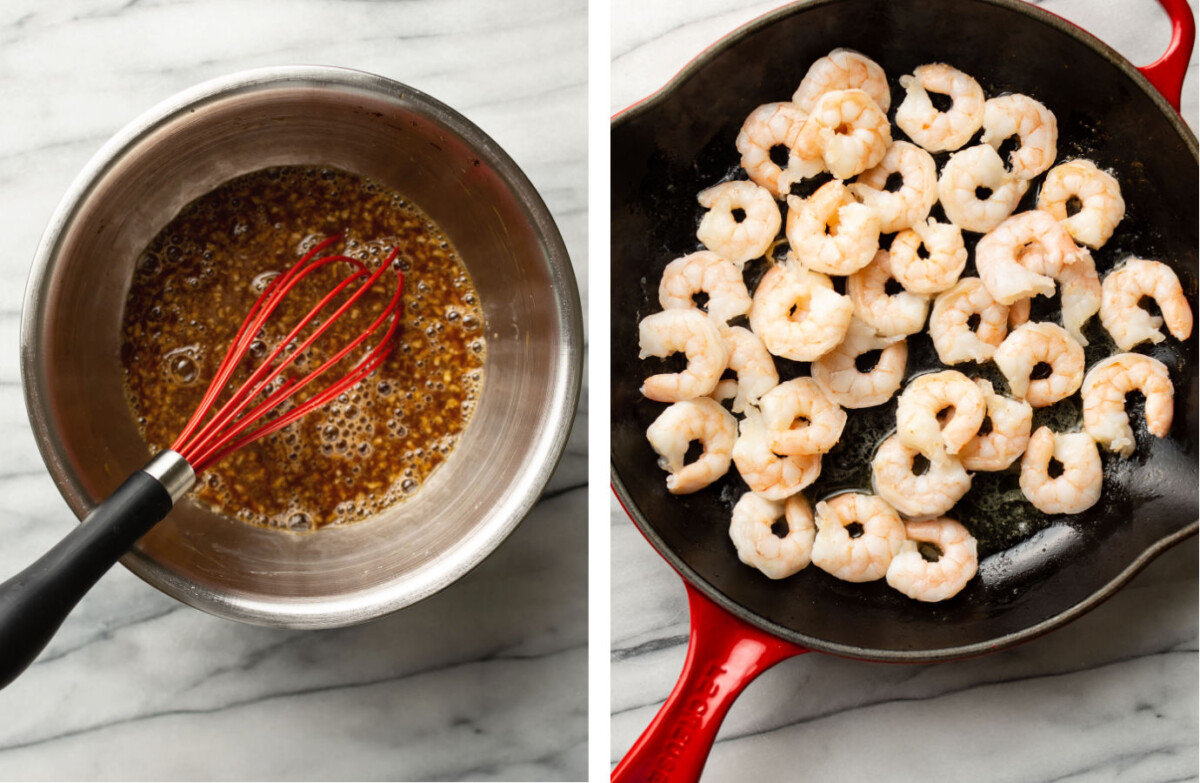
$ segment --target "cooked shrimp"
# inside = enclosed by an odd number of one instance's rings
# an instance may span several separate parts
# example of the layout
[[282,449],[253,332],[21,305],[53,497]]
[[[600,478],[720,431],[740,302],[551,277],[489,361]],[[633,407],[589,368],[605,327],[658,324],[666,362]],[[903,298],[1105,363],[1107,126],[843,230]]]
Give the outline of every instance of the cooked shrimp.
[[[740,498],[733,508],[729,533],[742,562],[757,569],[771,579],[783,579],[800,571],[810,563],[815,531],[813,515],[807,500],[800,493],[787,498],[786,503],[767,499],[749,491]],[[773,530],[773,526],[782,516],[786,521],[788,533],[780,538]]]
[[1173,387],[1167,367],[1159,360],[1140,354],[1124,353],[1108,357],[1095,365],[1088,371],[1082,386],[1084,428],[1089,435],[1102,445],[1126,458],[1132,455],[1137,445],[1125,408],[1125,396],[1136,388],[1145,396],[1145,416],[1148,432],[1159,438],[1166,437],[1172,425],[1174,409]]
[[800,377],[782,383],[762,396],[760,404],[764,423],[769,432],[769,445],[772,451],[781,455],[808,454],[822,454],[829,451],[838,442],[847,418],[845,411],[810,377]]
[[714,321],[702,312],[694,309],[672,309],[649,315],[639,323],[640,358],[651,356],[663,358],[677,352],[685,353],[689,362],[684,372],[658,374],[647,378],[641,390],[647,398],[662,402],[674,402],[708,395],[715,387],[728,362],[727,350]]
[[1008,307],[995,302],[979,278],[969,277],[962,279],[935,299],[930,319],[929,332],[940,361],[948,365],[970,361],[981,363],[988,361],[1007,334]]
[[1023,400],[1012,399],[995,392],[991,383],[983,378],[976,381],[987,403],[987,418],[981,431],[964,446],[957,455],[964,468],[970,471],[999,471],[1007,468],[1026,450],[1031,430],[1033,410],[1029,403]]
[[753,296],[749,317],[751,328],[772,354],[797,361],[813,361],[836,347],[845,335],[854,311],[849,298],[835,292],[829,277],[792,266],[774,266],[764,275]]
[[[1076,341],[1085,347],[1088,342],[1082,331],[1085,322],[1099,311],[1102,304],[1102,287],[1090,252],[1081,247],[1074,263],[1063,265],[1057,269],[1043,265],[1040,260],[1028,263],[1027,267],[1036,272],[1047,274],[1058,281],[1063,325]],[[1039,258],[1045,258],[1044,251],[1038,249]]]
[[[894,141],[879,164],[859,175],[848,188],[854,196],[878,213],[881,233],[891,233],[905,229],[925,220],[938,197],[938,180],[936,164],[929,153],[913,144],[903,141]],[[902,178],[900,186],[893,191],[886,188],[891,174],[899,174]]]
[[[1134,258],[1130,258],[1106,276],[1103,282],[1100,309],[1101,322],[1119,347],[1125,351],[1147,340],[1156,344],[1166,339],[1158,328],[1165,322],[1170,332],[1176,339],[1185,340],[1190,336],[1193,325],[1193,314],[1178,278],[1170,267],[1160,262]],[[1153,316],[1138,305],[1142,297],[1153,297],[1163,316]]]
[[987,100],[984,109],[982,143],[990,145],[998,151],[1005,140],[1015,135],[1019,137],[1021,145],[1010,154],[1011,173],[1019,179],[1030,180],[1050,167],[1057,155],[1057,122],[1054,114],[1041,103],[1025,95],[1019,94],[1011,94]]
[[734,264],[712,252],[700,251],[674,260],[666,266],[659,287],[659,302],[664,309],[695,308],[694,295],[703,291],[708,296],[707,311],[721,326],[731,318],[748,313],[751,304],[751,300],[740,272]]
[[890,106],[890,90],[885,73],[879,65],[869,58],[853,50],[838,48],[813,63],[791,99],[803,112],[811,113],[820,97],[829,92],[850,89],[861,89],[869,95],[882,112],[886,113]]
[[[995,351],[993,360],[1006,378],[1013,394],[1028,401],[1035,408],[1048,406],[1073,394],[1082,382],[1085,359],[1083,349],[1062,327],[1051,323],[1026,323],[1014,329]],[[1035,379],[1030,378],[1039,364],[1049,364],[1050,372],[1047,377]]]
[[[1046,262],[1046,255],[1039,245],[1032,245],[1020,254],[1019,259],[1021,264],[1032,273],[1049,277],[1057,281],[1061,303],[1061,314],[1064,327],[1080,345],[1085,346],[1089,344],[1082,330],[1087,321],[1100,310],[1102,296],[1101,285],[1090,252],[1082,247],[1073,264],[1052,264]],[[1023,298],[1013,303],[1009,309],[1009,327],[1014,328],[1030,320],[1031,298]]]
[[[1102,487],[1102,465],[1096,442],[1085,432],[1056,433],[1043,425],[1032,435],[1021,463],[1019,483],[1024,496],[1037,508],[1046,514],[1074,514],[1083,512],[1096,503],[1100,496]],[[1051,459],[1061,465],[1061,473],[1053,479],[1050,475]]]
[[[778,206],[770,192],[751,182],[736,180],[722,183],[705,189],[698,194],[697,199],[701,206],[709,210],[701,219],[696,236],[709,250],[731,261],[740,272],[746,261],[763,257],[778,235],[782,220]],[[744,214],[740,219],[733,214],[738,209]]]
[[1031,210],[1009,217],[979,240],[975,253],[975,261],[979,276],[993,298],[1002,304],[1011,304],[1017,300],[1038,295],[1052,296],[1056,289],[1054,277],[1061,274],[1062,267],[1077,262],[1083,254],[1063,226],[1048,213],[1038,210]]
[[[913,74],[900,77],[900,83],[908,92],[895,113],[895,122],[916,144],[931,152],[957,150],[971,138],[983,123],[985,102],[983,90],[973,78],[949,65],[934,64],[917,67]],[[927,92],[949,95],[953,100],[953,105],[945,112],[940,112],[933,104]]]
[[[741,156],[741,166],[755,183],[765,188],[776,198],[782,199],[787,195],[792,184],[817,175],[826,170],[818,148],[802,155],[796,143],[807,114],[792,103],[767,103],[758,107],[747,117],[736,139],[736,146]],[[788,150],[787,168],[782,168],[771,159],[771,150],[776,147],[782,147]]]
[[[894,239],[890,250],[892,270],[897,280],[909,291],[919,294],[934,294],[954,286],[965,267],[968,256],[959,227],[951,224],[940,224],[932,218],[926,223],[917,223],[910,229],[900,232]],[[923,258],[919,251],[923,245],[928,254]]]
[[1032,298],[1024,298],[1015,302],[1008,307],[1008,328],[1013,329],[1029,321],[1031,314]]
[[956,455],[977,433],[986,415],[987,405],[981,389],[968,377],[954,369],[920,375],[911,380],[899,397],[897,411],[897,436],[904,445],[916,449],[932,460],[943,460],[948,455]]
[[[903,380],[907,358],[907,345],[902,337],[879,337],[869,326],[857,319],[853,319],[841,344],[814,362],[811,367],[812,376],[833,399],[846,408],[859,409],[883,404],[898,390]],[[858,357],[879,350],[878,357],[873,367],[862,371],[858,365]]]
[[952,154],[943,167],[938,184],[939,198],[948,219],[962,230],[983,233],[991,231],[1013,213],[1029,186],[1029,181],[1019,179],[1007,171],[998,153],[991,146],[980,144]]
[[[1125,203],[1122,197],[1118,180],[1088,160],[1071,160],[1049,170],[1038,194],[1037,208],[1048,212],[1061,221],[1076,242],[1097,249],[1106,243],[1125,214]],[[1078,202],[1079,210],[1072,215],[1069,208],[1073,199]]]
[[[737,420],[717,402],[707,396],[675,403],[665,409],[647,429],[647,437],[651,445],[660,456],[659,466],[668,471],[667,488],[673,494],[686,494],[698,491],[724,475],[729,467],[737,435]],[[700,441],[704,452],[693,463],[683,463],[691,441]]]
[[[936,519],[905,522],[906,540],[890,564],[886,576],[887,584],[910,598],[921,601],[934,602],[945,600],[959,593],[978,571],[977,543],[964,526],[951,518],[941,517]],[[937,556],[930,561],[925,555],[932,548]]]
[[841,181],[833,180],[820,187],[807,200],[789,195],[786,234],[792,252],[805,268],[824,274],[848,275],[866,266],[871,261],[878,249],[879,231],[879,218],[872,208],[854,201]]
[[923,473],[914,473],[914,461],[921,455],[918,450],[907,447],[894,434],[881,443],[872,460],[872,478],[875,491],[901,513],[911,517],[932,517],[944,514],[970,489],[971,478],[959,460],[950,457],[937,461],[930,461]]
[[739,385],[737,379],[721,379],[708,397],[722,404],[727,401],[736,399],[739,389]]
[[820,97],[797,137],[798,155],[810,160],[818,151],[828,171],[837,179],[848,179],[879,164],[891,142],[891,130],[886,116],[867,93],[856,88],[829,92]]
[[771,451],[768,438],[769,434],[757,409],[751,407],[746,410],[746,418],[741,421],[739,434],[732,450],[732,458],[740,474],[752,491],[760,494],[768,500],[782,500],[795,494],[812,483],[819,477],[821,469],[821,454],[780,456]]
[[[900,550],[904,540],[904,526],[895,510],[878,496],[857,492],[848,492],[818,503],[816,507],[816,522],[817,530],[812,550],[812,563],[837,578],[852,582],[873,581],[884,577],[893,558]],[[852,526],[857,535],[851,532]]]
[[774,361],[760,339],[751,331],[739,326],[726,328],[722,333],[729,352],[728,368],[737,374],[737,382],[732,409],[736,413],[742,413],[748,405],[757,405],[760,397],[778,385],[779,380]]
[[854,314],[881,336],[905,336],[919,332],[924,326],[929,309],[929,297],[902,289],[896,280],[896,287],[901,289],[894,293],[888,293],[888,282],[895,280],[889,252],[885,250],[879,250],[870,264],[846,278],[846,291],[853,304]]

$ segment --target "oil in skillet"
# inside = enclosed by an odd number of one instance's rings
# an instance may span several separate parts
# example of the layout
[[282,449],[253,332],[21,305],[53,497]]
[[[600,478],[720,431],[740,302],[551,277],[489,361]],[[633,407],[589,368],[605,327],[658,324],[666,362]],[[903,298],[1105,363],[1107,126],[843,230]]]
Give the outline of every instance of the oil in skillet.
[[[1029,503],[1019,488],[1020,460],[1003,472],[974,472],[970,491],[947,514],[963,523],[977,540],[981,559],[1011,548],[1050,527],[1079,515],[1046,515]],[[840,442],[823,457],[821,477],[802,492],[812,503],[849,490],[873,492],[870,462],[880,443],[895,432],[896,397],[876,408],[851,410]],[[1128,255],[1154,256],[1158,238],[1140,226],[1134,205],[1108,244],[1092,255],[1101,278]],[[1058,163],[1074,158],[1091,158],[1092,140],[1104,131],[1073,117],[1062,123]],[[1078,430],[1082,425],[1079,393],[1034,413],[1033,430],[1045,425],[1058,432]],[[747,177],[738,162],[731,162],[727,140],[714,139],[695,164],[696,170],[719,172],[707,185]],[[923,332],[907,338],[909,351],[904,384],[919,374],[947,369],[938,359],[930,338]],[[1120,351],[1095,316],[1084,327],[1086,367]],[[1116,478],[1132,464],[1103,451],[1105,481],[1101,502],[1124,503],[1123,482]],[[1184,366],[1183,346],[1171,339],[1159,345],[1138,348],[1168,365],[1178,388]],[[1009,394],[1007,382],[993,363],[965,363],[952,367],[968,376],[989,379],[998,393]],[[733,468],[713,487],[727,512],[748,488]],[[1134,400],[1127,406],[1138,443],[1156,449],[1155,439],[1146,430],[1140,401]],[[1059,298],[1036,297],[1031,312],[1032,321],[1059,321]],[[810,374],[809,364],[774,358],[781,382]],[[660,272],[649,271],[642,280],[647,313],[655,311]],[[793,194],[805,198],[832,178],[826,173],[793,186]],[[751,293],[768,266],[761,261],[745,265],[743,278]],[[970,257],[961,277],[977,276],[973,251],[981,235],[965,232],[964,239]],[[1036,209],[1036,198],[1044,174],[1037,178],[1013,213]],[[679,371],[671,359],[661,362],[645,359],[646,373]],[[660,249],[663,263],[692,250],[665,246]],[[781,263],[789,248],[782,235],[771,257]],[[1194,302],[1196,282],[1179,273],[1190,299]],[[940,222],[947,221],[940,204],[935,204],[930,214]],[[705,210],[692,204],[694,222],[697,226]],[[951,153],[934,154],[939,171]],[[888,247],[893,235],[883,235],[880,247]],[[834,278],[835,289],[844,294],[841,279]],[[978,133],[964,148],[979,143]],[[906,138],[901,131],[893,128],[896,138]],[[745,319],[730,322],[747,327]],[[705,249],[697,242],[693,250]]]
[[[271,279],[324,237],[339,233],[344,239],[335,249],[377,267],[394,244],[401,252],[396,264],[405,272],[404,317],[398,348],[380,370],[325,408],[208,469],[194,494],[201,502],[252,524],[302,531],[360,520],[412,495],[450,454],[471,417],[482,389],[486,347],[481,306],[469,275],[447,238],[418,208],[384,185],[343,171],[312,167],[278,167],[255,172],[230,181],[186,206],[148,245],[138,262],[124,311],[122,355],[127,400],[144,439],[155,450],[169,445],[195,407],[244,314]],[[314,366],[374,317],[381,303],[369,301],[349,313],[296,362]],[[312,280],[312,292],[298,291],[292,302],[309,305],[346,270],[329,269],[330,278]],[[252,356],[262,357],[285,337],[269,333],[250,347]],[[282,313],[279,324],[296,323],[298,313]]]

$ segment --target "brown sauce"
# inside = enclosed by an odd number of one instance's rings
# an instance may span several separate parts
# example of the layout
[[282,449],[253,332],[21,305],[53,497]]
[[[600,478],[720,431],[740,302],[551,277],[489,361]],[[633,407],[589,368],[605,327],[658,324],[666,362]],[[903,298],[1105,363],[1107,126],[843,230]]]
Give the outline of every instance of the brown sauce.
[[[213,465],[201,475],[192,496],[216,510],[253,524],[299,531],[360,520],[412,495],[450,454],[470,418],[480,393],[486,348],[481,307],[472,280],[448,240],[422,211],[382,184],[343,171],[311,167],[277,167],[233,179],[186,206],[150,243],[139,259],[125,306],[121,355],[127,399],[141,434],[154,453],[170,446],[192,415],[243,319],[267,283],[324,238],[340,234],[341,240],[326,252],[354,256],[377,269],[394,245],[400,252],[395,264],[405,273],[404,310],[396,349],[382,367],[334,402]],[[291,294],[250,351],[260,356],[274,348],[312,305],[350,271],[344,263],[317,274]],[[296,361],[302,370],[316,366],[363,330],[385,305],[381,295],[364,298]],[[320,388],[349,368],[374,339],[313,385]],[[244,369],[233,377],[235,382],[248,376]]]

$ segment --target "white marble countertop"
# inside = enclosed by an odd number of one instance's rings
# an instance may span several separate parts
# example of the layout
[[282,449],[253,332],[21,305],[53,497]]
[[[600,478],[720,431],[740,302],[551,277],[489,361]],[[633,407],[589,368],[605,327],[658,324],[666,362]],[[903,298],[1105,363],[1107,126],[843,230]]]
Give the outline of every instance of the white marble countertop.
[[[84,600],[37,663],[0,695],[0,779],[582,780],[587,764],[587,660],[586,401],[565,456],[542,501],[495,554],[460,582],[414,607],[361,627],[321,632],[269,630],[220,620],[169,599],[117,566]],[[155,103],[202,80],[255,66],[316,62],[367,70],[410,84],[460,110],[506,149],[539,188],[565,237],[586,302],[587,256],[586,3],[554,0],[368,2],[191,0],[6,0],[0,7],[0,221],[5,237],[0,277],[0,580],[39,556],[75,523],[42,464],[24,411],[18,365],[19,315],[30,260],[52,210],[77,172],[111,134]]]
[[[951,781],[1192,781],[1198,777],[1197,541],[1193,538],[1162,555],[1110,600],[1082,618],[1039,639],[993,655],[960,662],[931,665],[872,664],[816,654],[789,659],[764,673],[746,689],[725,720],[702,780],[709,781]],[[644,729],[674,685],[685,656],[688,628],[685,592],[678,576],[647,544],[615,501],[611,505],[612,563],[612,729],[609,758],[615,764]],[[678,0],[653,3],[613,0],[611,111],[617,112],[659,88],[699,52],[740,25],[778,6],[774,2],[738,3],[725,0]],[[1169,25],[1155,0],[1045,0],[1040,5],[1085,27],[1138,65],[1157,59],[1169,38]],[[1184,91],[1183,114],[1192,129],[1197,128],[1197,61],[1194,53]]]

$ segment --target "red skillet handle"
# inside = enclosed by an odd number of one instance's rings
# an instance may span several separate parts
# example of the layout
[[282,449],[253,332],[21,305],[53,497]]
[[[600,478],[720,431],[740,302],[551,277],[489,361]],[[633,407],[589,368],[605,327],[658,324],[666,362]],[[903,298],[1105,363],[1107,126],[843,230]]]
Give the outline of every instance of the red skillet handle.
[[698,781],[720,726],[730,707],[746,685],[761,673],[780,661],[808,650],[770,635],[729,614],[688,584],[691,631],[687,657],[678,682],[655,718],[612,773],[612,783],[694,783]]
[[1184,79],[1195,39],[1195,21],[1192,10],[1187,0],[1158,0],[1170,18],[1172,25],[1172,37],[1167,50],[1157,61],[1138,69],[1167,100],[1176,111],[1180,111],[1180,105]]

